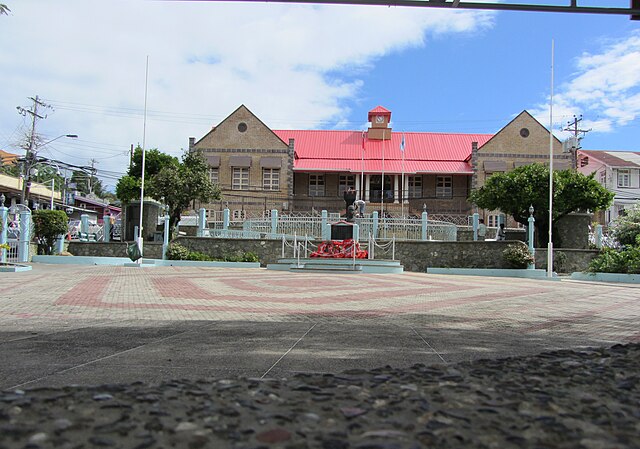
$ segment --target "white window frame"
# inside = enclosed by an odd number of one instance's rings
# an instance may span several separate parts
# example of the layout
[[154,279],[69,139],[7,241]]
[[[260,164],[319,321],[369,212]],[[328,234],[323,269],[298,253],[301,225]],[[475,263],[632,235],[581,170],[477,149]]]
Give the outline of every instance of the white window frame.
[[232,190],[249,190],[249,167],[233,167],[232,174]]
[[325,178],[324,174],[309,174],[309,196],[319,197],[321,196],[325,196]]
[[617,172],[617,181],[618,179],[617,185],[618,187],[625,188],[631,187],[631,171],[628,169],[618,169]]
[[423,195],[423,181],[422,176],[409,176],[408,183],[408,194],[409,198],[421,198]]
[[338,192],[338,196],[343,196],[344,192],[349,188],[351,188],[355,189],[355,175],[340,175],[339,178]]
[[436,176],[436,198],[452,198],[453,194],[453,177],[449,175]]
[[489,214],[487,217],[487,227],[497,228],[499,225],[499,219],[500,215],[498,214]]
[[274,191],[280,191],[280,169],[274,168],[263,168],[263,190]]
[[209,170],[209,179],[212,184],[217,185],[219,184],[219,168],[210,167]]
[[602,185],[606,187],[606,169],[603,170],[599,172],[599,180],[601,184]]

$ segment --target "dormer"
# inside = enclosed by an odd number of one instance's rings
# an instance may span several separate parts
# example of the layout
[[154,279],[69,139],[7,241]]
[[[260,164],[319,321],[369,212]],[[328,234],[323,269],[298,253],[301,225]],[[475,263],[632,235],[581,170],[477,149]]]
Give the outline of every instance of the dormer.
[[371,124],[368,130],[367,135],[368,139],[373,140],[390,140],[392,129],[389,127],[391,112],[382,106],[377,106],[377,107],[368,112],[368,120]]

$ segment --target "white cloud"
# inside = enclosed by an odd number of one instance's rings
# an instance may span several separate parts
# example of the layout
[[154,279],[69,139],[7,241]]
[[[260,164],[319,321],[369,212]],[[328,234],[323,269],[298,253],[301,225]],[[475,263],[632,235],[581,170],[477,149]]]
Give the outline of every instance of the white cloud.
[[[492,25],[494,13],[462,11],[455,12],[406,8],[193,2],[171,2],[71,0],[63,2],[24,0],[11,4],[12,15],[0,17],[0,83],[3,87],[3,101],[0,105],[0,146],[4,146],[21,118],[14,112],[17,105],[29,106],[27,97],[37,94],[52,101],[58,109],[39,125],[40,132],[53,136],[69,132],[80,134],[79,143],[56,142],[56,147],[76,155],[74,162],[84,165],[91,156],[101,161],[98,168],[123,171],[126,165],[126,156],[115,156],[142,140],[145,58],[150,57],[147,139],[147,146],[178,154],[190,135],[200,137],[243,102],[272,128],[311,128],[326,124],[340,124],[348,116],[348,102],[357,101],[362,82],[357,75],[373,68],[377,59],[410,47],[421,46],[433,35],[474,32]],[[51,151],[51,155],[68,161],[68,157]],[[96,146],[107,150],[98,155]]]
[[[605,44],[599,53],[584,53],[578,57],[575,63],[577,70],[571,80],[560,85],[558,93],[554,98],[554,131],[561,127],[575,115],[584,115],[584,120],[581,124],[581,128],[586,129],[592,128],[594,132],[607,133],[626,125],[640,116],[640,32],[634,31],[626,38]],[[542,104],[536,107],[533,112],[543,123],[548,123],[548,105]]]

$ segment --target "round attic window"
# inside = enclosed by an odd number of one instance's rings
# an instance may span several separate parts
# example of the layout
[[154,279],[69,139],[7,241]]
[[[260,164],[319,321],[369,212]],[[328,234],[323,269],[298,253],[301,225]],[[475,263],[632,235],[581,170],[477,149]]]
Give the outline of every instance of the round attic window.
[[520,131],[520,133],[521,137],[526,138],[528,137],[530,133],[528,129],[529,128],[522,128]]
[[239,123],[237,127],[238,131],[242,133],[246,132],[248,128],[246,123],[242,122],[240,123]]

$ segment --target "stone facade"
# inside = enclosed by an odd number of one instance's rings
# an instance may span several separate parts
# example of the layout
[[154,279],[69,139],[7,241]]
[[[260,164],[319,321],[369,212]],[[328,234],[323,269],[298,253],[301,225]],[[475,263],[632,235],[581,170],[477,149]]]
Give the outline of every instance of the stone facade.
[[[241,210],[250,215],[272,209],[288,209],[288,203],[293,191],[292,179],[293,173],[293,142],[284,142],[243,105],[198,141],[193,138],[189,138],[189,150],[202,152],[209,162],[212,169],[217,172],[217,182],[222,191],[222,199],[214,204],[202,205],[208,209],[222,210],[226,205],[236,214]],[[264,190],[264,170],[277,171],[278,179],[277,190]],[[234,170],[246,170],[248,174],[245,185],[241,186],[233,182]]]

